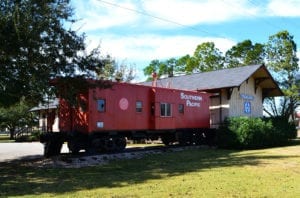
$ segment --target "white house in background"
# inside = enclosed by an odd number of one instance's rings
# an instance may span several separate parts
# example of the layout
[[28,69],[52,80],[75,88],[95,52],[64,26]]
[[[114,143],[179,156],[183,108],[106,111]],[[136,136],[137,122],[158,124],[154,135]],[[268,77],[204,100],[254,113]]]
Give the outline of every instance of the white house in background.
[[33,108],[29,111],[36,112],[37,112],[39,116],[39,127],[38,125],[39,130],[43,131],[44,132],[48,131],[57,132],[59,131],[59,124],[58,113],[59,99],[55,99],[50,101],[39,105],[39,106]]

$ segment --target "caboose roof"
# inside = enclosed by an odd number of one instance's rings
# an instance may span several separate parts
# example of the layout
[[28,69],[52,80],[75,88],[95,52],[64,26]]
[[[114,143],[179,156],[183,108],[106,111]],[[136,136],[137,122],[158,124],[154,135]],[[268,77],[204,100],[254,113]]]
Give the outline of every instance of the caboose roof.
[[[252,65],[239,67],[235,68],[225,69],[215,71],[198,73],[187,75],[173,77],[161,79],[157,80],[157,87],[167,87],[179,89],[192,90],[204,91],[213,93],[225,88],[239,87],[244,82],[252,76],[255,80],[256,86],[261,86],[266,97],[281,96],[283,95],[283,93],[263,63],[262,65]],[[152,85],[152,82],[145,82],[140,84],[148,85]]]

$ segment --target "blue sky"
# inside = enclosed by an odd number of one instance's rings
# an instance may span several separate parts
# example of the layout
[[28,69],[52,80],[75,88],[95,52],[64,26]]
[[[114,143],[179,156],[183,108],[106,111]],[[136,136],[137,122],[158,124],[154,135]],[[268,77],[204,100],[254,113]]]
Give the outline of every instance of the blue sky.
[[72,26],[73,29],[86,34],[88,48],[91,49],[100,45],[102,55],[110,55],[116,59],[120,64],[123,62],[136,68],[137,81],[142,80],[143,76],[142,69],[148,65],[151,60],[155,59],[164,60],[173,57],[178,57],[193,53],[198,44],[208,41],[213,41],[218,49],[224,52],[239,42],[249,39],[253,42],[265,43],[268,41],[268,37],[282,30],[288,30],[293,37],[300,52],[300,0],[102,0],[72,0],[71,3],[75,10],[75,17],[80,20]]

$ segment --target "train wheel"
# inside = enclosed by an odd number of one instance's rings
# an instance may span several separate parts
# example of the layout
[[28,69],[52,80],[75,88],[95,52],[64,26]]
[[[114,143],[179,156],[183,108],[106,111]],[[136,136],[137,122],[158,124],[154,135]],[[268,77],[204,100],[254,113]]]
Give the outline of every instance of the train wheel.
[[184,146],[188,144],[188,138],[186,134],[187,133],[182,132],[178,132],[177,135],[177,140],[178,138],[179,145]]
[[166,146],[170,145],[171,141],[169,137],[165,136],[161,137],[161,139],[164,145],[166,145]]
[[170,146],[170,142],[168,138],[166,138],[162,137],[161,139],[164,145],[168,146],[169,144]]
[[69,140],[67,145],[69,150],[74,154],[78,154],[80,150],[79,146],[76,140]]
[[57,155],[59,155],[61,150],[62,146],[63,143],[55,141],[50,141],[52,140],[45,142],[44,145],[44,155],[45,157],[49,157]]
[[50,158],[53,154],[52,155],[51,145],[51,141],[48,141],[44,143],[44,156],[48,158],[49,156]]
[[59,155],[63,144],[63,142],[57,141],[59,142],[55,142],[53,148],[53,154],[55,155]]
[[106,151],[111,152],[116,150],[116,147],[115,143],[114,138],[110,137],[106,138],[105,137],[104,145],[103,143],[102,148]]
[[125,137],[116,137],[115,139],[115,143],[116,149],[117,151],[121,151],[125,149],[126,147],[126,141]]
[[96,138],[92,139],[90,144],[88,148],[86,150],[88,153],[93,154],[94,154],[101,151],[102,142],[103,142],[101,138]]

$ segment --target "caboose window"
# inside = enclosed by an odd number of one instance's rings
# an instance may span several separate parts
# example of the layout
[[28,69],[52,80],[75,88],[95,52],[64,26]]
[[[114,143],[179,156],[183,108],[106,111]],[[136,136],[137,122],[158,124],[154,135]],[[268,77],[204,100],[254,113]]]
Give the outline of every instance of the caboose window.
[[142,101],[136,101],[136,112],[142,112]]
[[179,104],[178,107],[178,112],[183,114],[184,112],[184,105],[183,104]]
[[162,103],[160,104],[161,116],[163,117],[167,117],[171,116],[171,104],[167,103]]
[[105,112],[105,108],[106,110],[105,105],[105,100],[103,99],[98,99],[97,102],[98,105],[97,108],[99,112]]

